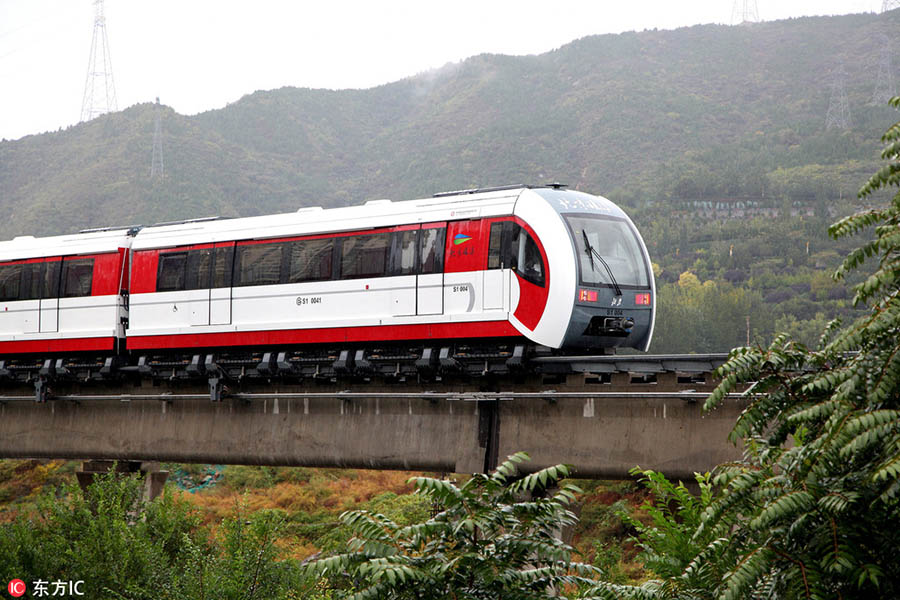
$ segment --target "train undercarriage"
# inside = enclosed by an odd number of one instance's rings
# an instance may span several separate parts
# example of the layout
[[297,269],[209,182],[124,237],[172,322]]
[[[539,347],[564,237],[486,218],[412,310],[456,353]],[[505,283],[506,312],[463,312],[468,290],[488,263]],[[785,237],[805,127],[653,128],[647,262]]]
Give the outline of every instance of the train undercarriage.
[[0,360],[0,389],[33,387],[35,401],[44,402],[53,397],[55,389],[71,382],[92,383],[102,386],[104,382],[143,381],[163,382],[170,381],[198,383],[207,380],[211,401],[220,401],[227,397],[229,390],[244,381],[322,382],[380,380],[389,383],[445,381],[449,379],[495,378],[523,375],[529,370],[529,360],[534,357],[554,355],[554,350],[522,340],[500,340],[476,345],[454,341],[441,341],[387,345],[379,347],[354,345],[289,348],[231,349],[206,349],[112,355],[38,356],[8,357]]

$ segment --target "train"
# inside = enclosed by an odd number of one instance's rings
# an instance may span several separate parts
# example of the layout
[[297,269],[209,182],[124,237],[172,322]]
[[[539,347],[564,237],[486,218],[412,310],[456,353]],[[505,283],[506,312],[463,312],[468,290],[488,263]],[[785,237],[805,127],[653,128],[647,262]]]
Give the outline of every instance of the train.
[[652,339],[656,309],[655,283],[646,244],[628,215],[610,200],[556,185],[512,186],[455,191],[410,201],[370,200],[359,206],[337,208],[305,207],[294,212],[256,217],[199,219],[145,226],[85,230],[77,234],[38,238],[23,235],[0,245],[0,377],[13,365],[30,361],[52,366],[65,357],[103,356],[107,366],[135,367],[166,356],[219,357],[246,353],[272,361],[283,352],[313,353],[325,347],[365,358],[365,349],[399,347],[435,351],[444,348],[540,348],[543,352],[580,353],[628,347],[647,352]]

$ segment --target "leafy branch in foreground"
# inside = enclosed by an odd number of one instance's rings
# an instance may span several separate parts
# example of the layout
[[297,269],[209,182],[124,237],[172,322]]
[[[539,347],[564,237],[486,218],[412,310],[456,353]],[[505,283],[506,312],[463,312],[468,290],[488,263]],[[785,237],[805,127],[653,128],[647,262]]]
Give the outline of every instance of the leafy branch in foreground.
[[[897,597],[900,593],[900,561],[896,533],[900,527],[900,303],[898,296],[900,264],[900,194],[895,194],[889,206],[844,218],[829,229],[835,239],[874,229],[875,238],[850,254],[834,277],[841,278],[868,259],[878,259],[875,271],[855,288],[855,304],[869,306],[869,312],[841,331],[835,326],[826,331],[818,348],[811,351],[781,335],[767,348],[737,348],[720,372],[724,380],[707,402],[707,409],[718,405],[736,386],[756,381],[750,403],[738,421],[731,438],[742,440],[747,450],[744,462],[720,469],[714,481],[722,489],[704,515],[696,537],[725,523],[734,524],[728,547],[739,559],[729,567],[717,590],[723,598],[741,598],[769,591],[785,598],[830,598]],[[860,198],[900,185],[900,126],[898,122],[881,138],[886,145],[881,157],[891,162],[875,174],[860,191]],[[900,107],[900,97],[891,100],[891,106]]]
[[[648,508],[653,525],[634,524],[646,564],[658,578],[638,586],[598,585],[593,591],[596,598],[687,599],[721,598],[727,600],[746,598],[810,599],[900,597],[900,557],[897,534],[900,529],[900,280],[900,196],[898,192],[887,206],[842,219],[828,230],[833,237],[840,238],[874,229],[875,238],[849,254],[834,276],[838,280],[870,259],[878,259],[874,272],[855,288],[855,304],[869,306],[869,312],[842,330],[836,321],[827,327],[813,351],[781,334],[767,347],[737,348],[719,371],[722,381],[705,403],[707,411],[727,401],[729,392],[748,388],[747,405],[729,437],[744,446],[744,460],[718,467],[711,481],[700,475],[701,498],[697,501],[653,471],[641,474],[657,501]],[[900,121],[885,133],[882,157],[889,161],[860,191],[860,197],[900,186]],[[900,109],[900,96],[889,103]]]
[[331,584],[341,589],[342,596],[360,600],[370,598],[407,598],[532,599],[558,597],[563,591],[591,584],[598,571],[594,566],[570,560],[574,549],[559,539],[561,528],[573,524],[576,518],[569,508],[580,488],[560,481],[572,473],[568,465],[556,465],[517,479],[517,464],[529,459],[526,453],[518,453],[511,456],[490,474],[475,474],[461,485],[447,480],[425,477],[411,478],[417,493],[426,496],[439,508],[435,516],[424,522],[402,527],[382,515],[366,511],[348,511],[340,518],[354,533],[347,552],[312,562],[307,567],[309,573],[328,578]]

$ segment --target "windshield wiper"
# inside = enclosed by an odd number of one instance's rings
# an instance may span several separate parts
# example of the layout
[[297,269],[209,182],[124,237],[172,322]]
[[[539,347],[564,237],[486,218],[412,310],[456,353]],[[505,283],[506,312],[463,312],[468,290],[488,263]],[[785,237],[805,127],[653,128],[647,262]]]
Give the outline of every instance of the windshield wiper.
[[622,292],[616,280],[610,267],[603,257],[594,249],[590,243],[585,230],[583,228],[582,233],[585,246],[585,250],[588,255],[591,267],[595,272],[596,270],[593,260],[594,255],[598,259],[605,268],[610,278],[615,290],[617,296],[622,296]]
[[587,253],[592,270],[596,271],[593,261],[593,249],[591,245],[584,229],[582,231],[585,247],[586,253]]

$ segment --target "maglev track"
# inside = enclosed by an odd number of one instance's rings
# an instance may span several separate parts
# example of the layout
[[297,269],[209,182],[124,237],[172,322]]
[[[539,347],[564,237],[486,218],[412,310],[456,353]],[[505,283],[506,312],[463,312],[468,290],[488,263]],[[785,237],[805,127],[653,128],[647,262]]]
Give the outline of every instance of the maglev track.
[[[727,354],[650,355],[636,354],[555,355],[547,348],[522,345],[437,345],[431,346],[386,346],[382,348],[312,348],[247,352],[198,352],[190,354],[147,354],[131,357],[122,356],[34,357],[0,359],[0,401],[27,400],[42,402],[56,398],[70,399],[79,394],[102,396],[105,390],[127,386],[164,385],[169,394],[190,389],[195,396],[198,384],[207,388],[210,401],[219,402],[230,396],[236,398],[280,385],[300,386],[339,385],[351,394],[354,387],[368,387],[374,384],[432,384],[438,389],[447,390],[458,384],[491,392],[537,378],[549,385],[571,374],[584,374],[599,383],[610,383],[614,376],[634,383],[653,384],[661,374],[673,375],[678,384],[702,383],[712,371],[727,359]],[[315,393],[315,387],[311,387],[303,393]]]

